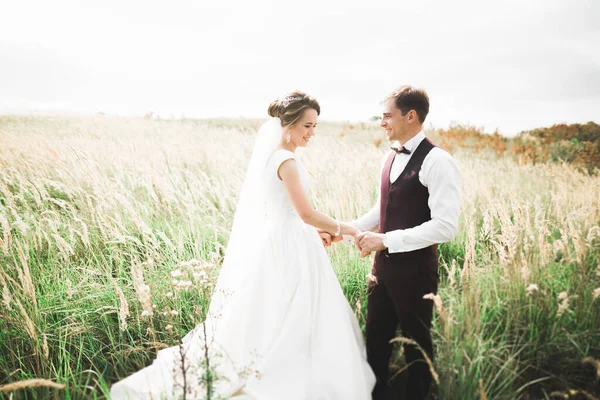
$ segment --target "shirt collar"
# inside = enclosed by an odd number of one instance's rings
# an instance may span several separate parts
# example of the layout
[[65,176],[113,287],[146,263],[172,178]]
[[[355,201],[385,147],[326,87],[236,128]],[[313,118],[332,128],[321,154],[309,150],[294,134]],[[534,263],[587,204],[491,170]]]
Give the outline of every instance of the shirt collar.
[[[425,135],[423,130],[422,130],[404,144],[404,147],[411,152],[414,151],[425,138]],[[397,140],[395,143],[396,146],[400,147],[399,143]]]

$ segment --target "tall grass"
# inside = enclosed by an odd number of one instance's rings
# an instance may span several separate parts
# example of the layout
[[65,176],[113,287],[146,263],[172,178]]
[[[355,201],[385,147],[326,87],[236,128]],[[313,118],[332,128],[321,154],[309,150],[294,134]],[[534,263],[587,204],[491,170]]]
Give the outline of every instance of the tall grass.
[[[0,386],[0,397],[15,393],[21,398],[104,398],[113,382],[150,363],[158,349],[172,345],[204,318],[222,257],[258,121],[226,120],[200,121],[185,120],[123,119],[100,116],[84,118],[32,117],[0,117]],[[564,164],[521,165],[480,152],[454,150],[463,177],[463,201],[459,236],[440,248],[442,281],[438,297],[432,297],[438,310],[433,331],[436,349],[437,397],[448,399],[516,399],[546,398],[571,391],[579,396],[600,396],[597,367],[600,351],[600,177],[584,174]],[[312,175],[311,201],[316,208],[338,218],[351,219],[370,209],[376,197],[376,183],[386,142],[375,125],[321,124],[313,144],[299,153]],[[372,260],[360,258],[355,249],[336,244],[329,252],[339,281],[362,326],[365,320],[366,291],[365,278]],[[28,379],[46,379],[19,389],[3,386],[20,382],[23,387]]]

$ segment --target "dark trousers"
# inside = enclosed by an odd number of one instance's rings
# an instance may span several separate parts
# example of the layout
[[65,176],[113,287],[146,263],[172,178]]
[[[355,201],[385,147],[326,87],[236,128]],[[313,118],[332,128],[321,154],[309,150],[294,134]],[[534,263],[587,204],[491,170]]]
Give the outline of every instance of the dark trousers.
[[[421,298],[425,293],[419,293],[411,298],[406,298],[406,293],[412,291],[406,287],[407,281],[388,280],[379,279],[378,283],[373,283],[369,285],[366,331],[366,344],[368,361],[375,374],[377,381],[373,394],[373,400],[383,400],[388,381],[389,363],[393,345],[388,342],[396,336],[396,332],[399,324],[403,336],[417,342],[433,362],[433,347],[430,332],[432,318],[433,302]],[[416,346],[404,344],[404,350],[405,358],[408,366],[407,372],[406,399],[425,399],[429,391],[432,378],[429,368],[420,350]],[[435,286],[431,288],[432,280],[426,289],[433,293],[437,292],[437,280]],[[398,284],[405,287],[397,287],[394,282]]]

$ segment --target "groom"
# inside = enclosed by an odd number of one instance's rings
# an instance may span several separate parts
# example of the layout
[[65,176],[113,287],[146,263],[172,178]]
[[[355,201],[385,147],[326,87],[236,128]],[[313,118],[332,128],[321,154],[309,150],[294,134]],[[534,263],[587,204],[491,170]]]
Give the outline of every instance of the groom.
[[[394,145],[382,162],[379,197],[374,207],[365,215],[351,223],[363,232],[354,237],[346,238],[356,242],[362,257],[376,251],[368,292],[366,332],[367,358],[378,380],[372,395],[374,400],[384,399],[384,392],[388,382],[389,363],[392,350],[390,340],[398,336],[396,332],[399,325],[403,336],[416,342],[432,361],[433,348],[430,330],[432,319],[433,302],[422,297],[427,294],[437,292],[438,280],[438,255],[437,244],[451,240],[456,235],[460,208],[460,174],[453,157],[426,138],[422,127],[429,110],[429,98],[425,91],[411,86],[402,86],[385,98],[381,125],[386,131],[388,138]],[[428,394],[432,378],[431,372],[420,350],[414,345],[404,344],[404,352],[407,364],[406,399],[424,399]],[[377,234],[370,231],[377,227]]]

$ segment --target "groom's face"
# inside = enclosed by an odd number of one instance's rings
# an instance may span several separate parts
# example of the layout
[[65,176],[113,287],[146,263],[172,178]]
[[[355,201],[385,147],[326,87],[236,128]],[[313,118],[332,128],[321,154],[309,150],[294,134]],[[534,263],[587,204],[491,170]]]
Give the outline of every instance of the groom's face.
[[389,141],[403,140],[401,139],[406,136],[408,128],[408,120],[407,122],[408,112],[406,115],[402,115],[402,111],[396,107],[394,98],[387,100],[383,105],[382,119],[380,125],[385,129]]

